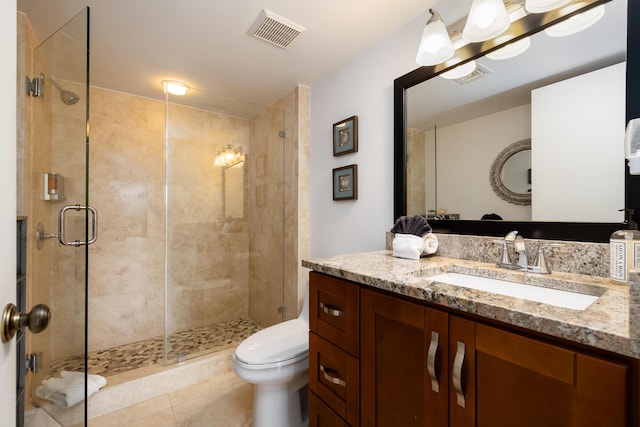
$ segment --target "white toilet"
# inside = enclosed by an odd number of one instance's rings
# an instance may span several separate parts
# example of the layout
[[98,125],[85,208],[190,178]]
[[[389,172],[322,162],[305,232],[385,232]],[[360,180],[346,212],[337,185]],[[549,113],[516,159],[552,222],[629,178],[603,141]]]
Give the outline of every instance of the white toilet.
[[233,367],[236,374],[247,382],[254,384],[253,427],[297,427],[307,425],[308,421],[306,394],[308,381],[309,351],[308,285],[300,317],[261,330],[243,341],[236,350],[233,356]]

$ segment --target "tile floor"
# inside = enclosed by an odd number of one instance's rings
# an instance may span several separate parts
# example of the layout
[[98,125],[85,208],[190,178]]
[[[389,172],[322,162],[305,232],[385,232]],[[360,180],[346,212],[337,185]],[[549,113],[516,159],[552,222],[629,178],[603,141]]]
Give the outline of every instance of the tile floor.
[[251,426],[253,392],[253,386],[238,378],[232,371],[198,384],[142,402],[138,404],[89,420],[88,427],[131,427],[136,426],[171,427],[247,427]]

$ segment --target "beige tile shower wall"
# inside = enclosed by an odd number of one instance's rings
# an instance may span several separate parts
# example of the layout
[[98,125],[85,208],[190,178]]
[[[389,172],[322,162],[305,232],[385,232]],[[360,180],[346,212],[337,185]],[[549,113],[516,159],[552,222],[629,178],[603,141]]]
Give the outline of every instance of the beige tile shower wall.
[[[168,190],[168,222],[169,226],[168,263],[169,277],[167,331],[171,333],[248,316],[249,233],[244,218],[224,218],[222,177],[224,169],[213,164],[216,154],[230,144],[249,152],[250,127],[247,120],[171,104],[169,110]],[[243,197],[242,194],[228,194],[229,199]]]
[[248,206],[249,227],[251,235],[250,241],[249,276],[249,314],[251,318],[264,327],[280,322],[283,316],[277,312],[283,301],[284,271],[284,166],[285,138],[280,137],[279,132],[284,130],[284,112],[274,109],[270,109],[251,120],[251,152],[248,157],[249,175]]
[[309,129],[309,87],[299,86],[297,88],[274,103],[272,107],[284,112],[285,116],[284,128],[286,133],[284,159],[284,293],[285,319],[296,318],[303,301],[308,270],[301,267],[301,260],[307,256],[308,252],[308,155],[309,145],[308,141]]
[[425,158],[426,136],[425,132],[417,129],[408,129],[407,134],[407,190],[406,192],[409,196],[407,200],[407,211],[410,215],[417,214],[426,215],[426,201],[425,197],[426,193],[425,182],[426,182],[425,173]]
[[162,335],[164,323],[164,195],[163,191],[164,179],[164,106],[162,102],[92,87],[91,91],[90,180],[90,202],[99,212],[99,239],[89,250],[89,352]]

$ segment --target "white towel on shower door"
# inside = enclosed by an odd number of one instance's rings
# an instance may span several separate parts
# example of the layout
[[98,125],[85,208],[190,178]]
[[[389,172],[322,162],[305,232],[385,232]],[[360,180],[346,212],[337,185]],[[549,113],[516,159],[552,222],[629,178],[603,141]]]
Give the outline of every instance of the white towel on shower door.
[[[78,372],[62,371],[59,378],[52,378],[42,381],[42,384],[35,389],[35,395],[40,398],[48,400],[54,403],[61,408],[67,409],[75,405],[84,400],[84,372]],[[87,398],[95,393],[106,384],[106,379],[99,375],[89,374],[87,378]]]

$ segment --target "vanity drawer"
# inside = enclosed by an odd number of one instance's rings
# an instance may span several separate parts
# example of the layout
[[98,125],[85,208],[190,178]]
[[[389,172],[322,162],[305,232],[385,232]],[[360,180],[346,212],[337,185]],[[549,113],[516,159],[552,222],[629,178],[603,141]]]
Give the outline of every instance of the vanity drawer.
[[349,425],[342,419],[313,393],[309,393],[309,427],[349,427]]
[[309,339],[310,350],[309,359],[309,371],[310,375],[309,384],[310,390],[351,425],[359,425],[359,389],[360,385],[359,372],[359,363],[358,359],[311,332]]
[[359,286],[346,281],[315,272],[310,272],[310,298],[309,303],[310,329],[315,333],[355,356],[359,357]]

